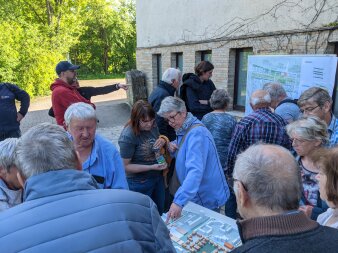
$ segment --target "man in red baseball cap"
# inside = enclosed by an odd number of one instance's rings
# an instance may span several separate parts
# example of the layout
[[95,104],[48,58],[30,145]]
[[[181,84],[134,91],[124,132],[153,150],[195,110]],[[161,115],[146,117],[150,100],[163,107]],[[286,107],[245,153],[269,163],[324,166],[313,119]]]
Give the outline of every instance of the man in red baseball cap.
[[76,76],[77,76],[76,70],[81,67],[78,65],[74,65],[67,61],[60,61],[56,66],[56,71],[58,78],[51,84],[52,96],[52,105],[57,124],[63,126],[64,126],[64,114],[68,107],[73,103],[82,102],[90,104],[95,108],[95,105],[81,95],[74,84],[77,82]]

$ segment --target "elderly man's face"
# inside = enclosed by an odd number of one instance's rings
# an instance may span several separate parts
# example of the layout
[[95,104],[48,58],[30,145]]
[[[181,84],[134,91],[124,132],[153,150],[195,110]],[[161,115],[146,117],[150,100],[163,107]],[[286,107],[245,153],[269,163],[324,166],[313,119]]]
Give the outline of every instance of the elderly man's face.
[[327,113],[330,113],[330,106],[331,106],[329,102],[325,103],[324,106],[321,106],[311,98],[308,100],[307,100],[305,104],[300,107],[301,112],[305,115],[303,116],[315,116],[323,120],[325,120],[325,117]]
[[76,147],[87,148],[91,146],[94,140],[95,136],[96,129],[97,123],[96,119],[85,119],[87,120],[76,119],[76,118],[71,120],[70,124],[67,129],[72,136]]

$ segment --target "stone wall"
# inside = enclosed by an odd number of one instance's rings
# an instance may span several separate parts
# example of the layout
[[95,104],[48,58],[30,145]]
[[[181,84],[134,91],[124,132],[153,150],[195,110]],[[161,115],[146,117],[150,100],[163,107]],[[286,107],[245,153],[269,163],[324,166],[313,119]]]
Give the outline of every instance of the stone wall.
[[212,62],[215,67],[212,78],[217,88],[226,88],[233,97],[234,89],[235,64],[236,56],[236,49],[241,48],[252,48],[254,54],[333,54],[338,42],[338,28],[325,28],[318,30],[309,30],[305,32],[290,31],[264,34],[260,35],[239,37],[235,39],[219,40],[197,43],[184,43],[171,46],[161,46],[146,48],[138,48],[136,53],[137,65],[137,69],[145,73],[146,75],[148,95],[156,85],[154,75],[156,75],[156,68],[153,63],[153,54],[161,54],[162,58],[162,71],[174,66],[173,53],[183,52],[183,72],[193,72],[196,64],[200,58],[200,51],[208,50],[212,50]]

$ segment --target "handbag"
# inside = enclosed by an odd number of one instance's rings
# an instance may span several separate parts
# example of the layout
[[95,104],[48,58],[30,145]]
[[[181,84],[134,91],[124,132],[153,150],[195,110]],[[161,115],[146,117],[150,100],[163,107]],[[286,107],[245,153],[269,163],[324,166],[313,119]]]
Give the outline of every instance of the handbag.
[[[181,185],[181,184],[177,176],[176,170],[176,166],[175,166],[173,174],[169,183],[169,191],[172,196],[174,196],[176,193],[178,189]],[[184,142],[187,135],[190,131],[191,130],[196,127],[201,126],[205,126],[202,124],[197,124],[190,126],[187,131],[182,138],[180,142],[178,147],[178,151],[177,151],[178,153],[180,149]]]

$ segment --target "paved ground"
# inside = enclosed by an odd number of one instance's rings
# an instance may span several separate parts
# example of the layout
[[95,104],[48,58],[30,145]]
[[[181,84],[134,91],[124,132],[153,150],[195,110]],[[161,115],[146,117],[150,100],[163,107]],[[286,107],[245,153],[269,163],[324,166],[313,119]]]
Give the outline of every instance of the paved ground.
[[[127,102],[126,91],[120,90],[109,94],[93,97],[92,102],[96,103],[99,122],[97,132],[111,140],[118,146],[117,143],[118,138],[124,126],[128,120],[130,115],[130,108]],[[21,124],[21,129],[23,133],[33,126],[40,123],[45,122],[55,123],[55,119],[48,116],[48,110],[51,106],[51,100],[49,95],[45,97],[41,97],[32,101],[28,112]],[[124,79],[113,80],[107,79],[105,80],[100,80],[80,81],[80,86],[103,86],[118,82],[124,82]]]

